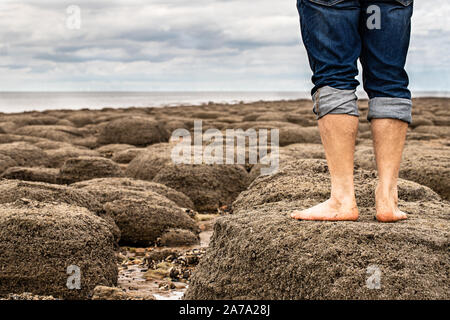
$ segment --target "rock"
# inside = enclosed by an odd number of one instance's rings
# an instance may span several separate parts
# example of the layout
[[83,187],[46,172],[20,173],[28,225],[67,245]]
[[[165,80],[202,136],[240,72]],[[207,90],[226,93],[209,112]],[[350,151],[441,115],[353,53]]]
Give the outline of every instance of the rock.
[[60,119],[62,120],[58,120],[55,124],[59,126],[62,126],[75,127],[75,124],[70,121],[66,119]]
[[4,172],[6,170],[10,167],[16,166],[17,164],[13,159],[8,156],[5,155],[0,153],[0,173]]
[[104,213],[102,205],[95,197],[85,190],[80,190],[64,186],[38,182],[30,182],[15,180],[0,180],[0,204],[10,203],[14,202],[18,199],[28,199],[51,204],[62,203],[86,208],[94,214],[104,219],[107,223],[117,242],[120,237],[120,232],[111,217],[109,217]]
[[52,296],[45,296],[35,295],[31,293],[27,292],[23,292],[25,293],[17,294],[8,294],[5,299],[0,297],[0,300],[4,300],[23,301],[29,301],[34,300],[32,301],[47,300],[59,300],[57,299],[56,299]]
[[439,126],[445,126],[450,127],[450,116],[442,116],[438,117],[434,117],[433,120],[434,125]]
[[286,117],[287,121],[305,127],[309,127],[314,126],[317,124],[317,120],[315,118],[314,114],[312,114],[311,109],[308,109],[308,114],[304,114],[292,113],[286,115]]
[[2,122],[4,121],[0,122],[0,134],[9,133],[13,132],[16,128],[17,126],[14,122],[8,121]]
[[160,262],[165,260],[168,258],[171,260],[173,260],[180,255],[179,251],[175,249],[169,249],[166,248],[162,249],[155,249],[151,251],[150,252],[145,259],[146,264],[153,266]]
[[87,208],[91,212],[98,214],[102,212],[102,204],[93,196],[86,191],[64,186],[39,182],[31,182],[15,180],[0,180],[0,204],[11,203],[18,199],[25,198],[41,202],[58,203],[63,203]]
[[129,163],[135,158],[142,153],[145,149],[141,148],[130,148],[132,149],[128,149],[114,153],[112,159],[114,161],[117,163],[125,164]]
[[[108,199],[104,201],[116,200],[118,198],[111,198],[110,195],[115,193],[120,196],[120,192],[124,195],[134,195],[139,196],[139,192],[145,192],[150,191],[161,195],[172,201],[182,208],[193,209],[195,204],[184,194],[171,188],[159,183],[133,179],[129,178],[100,178],[79,182],[71,185],[72,187],[84,189],[99,198]],[[107,192],[112,191],[109,195],[104,196],[105,191]],[[111,191],[111,187],[115,189]]]
[[100,147],[95,150],[103,157],[108,158],[112,158],[115,153],[126,150],[130,149],[135,148],[134,146],[127,144],[108,144]]
[[412,122],[410,125],[411,128],[415,128],[421,126],[431,126],[433,125],[433,121],[423,116],[417,116],[413,115]]
[[[210,246],[195,271],[184,299],[267,299],[271,300],[330,299],[449,299],[450,284],[444,281],[450,264],[447,258],[450,232],[450,205],[428,188],[409,181],[401,180],[399,188],[400,207],[409,214],[408,220],[392,224],[379,223],[373,219],[373,188],[376,183],[374,174],[364,170],[356,170],[355,181],[361,218],[356,222],[322,222],[293,220],[288,216],[293,209],[303,209],[325,200],[329,195],[329,186],[326,182],[327,169],[325,160],[309,160],[294,161],[272,176],[259,178],[235,201],[233,214],[219,218],[216,223]],[[381,271],[381,290],[370,289],[367,284],[375,269]]]
[[285,126],[280,128],[279,129],[279,145],[284,146],[297,143],[312,143],[317,144],[321,143],[321,140],[318,128],[316,127],[311,127],[289,126]]
[[130,296],[125,292],[121,289],[116,287],[98,286],[97,285],[94,289],[93,293],[92,300],[131,300]]
[[28,126],[22,127],[16,130],[14,134],[44,138],[51,140],[66,142],[72,143],[76,139],[84,138],[84,133],[79,129],[67,126],[47,125],[30,125]]
[[439,138],[437,135],[431,134],[408,131],[407,134],[407,140],[426,140],[426,141]]
[[84,156],[76,158],[68,158],[60,170],[59,181],[62,183],[68,184],[80,181],[88,180],[96,178],[109,177],[119,177],[123,175],[123,173],[119,165],[112,161],[112,160],[100,157],[91,157]]
[[[323,146],[320,144],[292,144],[287,146],[279,148],[279,160],[278,168],[275,168],[275,172],[276,171],[283,167],[285,164],[295,160],[302,159],[325,159],[325,154]],[[271,165],[271,157],[275,157],[272,155],[268,155],[265,157],[252,167],[249,176],[249,180],[250,182],[254,180],[261,175],[261,168],[269,168]],[[276,163],[272,163],[273,166]]]
[[158,242],[161,246],[173,247],[182,246],[186,246],[198,244],[200,239],[198,235],[193,233],[192,231],[180,229],[169,229],[161,236]]
[[450,135],[450,127],[448,126],[432,126],[425,125],[417,127],[413,130],[416,132],[430,134],[432,134],[440,137],[443,138],[449,139]]
[[[412,144],[406,146],[403,153],[403,158],[399,175],[401,178],[410,180],[428,186],[442,196],[445,200],[450,200],[450,147],[428,145],[420,144],[421,145]],[[372,148],[360,148],[355,154],[355,163],[363,168],[370,169],[374,169],[376,166],[374,154]]]
[[43,150],[28,143],[24,142],[14,142],[12,143],[0,144],[0,155],[8,157],[16,162],[16,166],[45,166],[48,161],[47,157]]
[[120,143],[138,146],[145,146],[156,143],[163,142],[167,142],[169,139],[169,133],[161,124],[154,120],[140,117],[130,117],[126,118],[123,118],[112,121],[104,127],[98,138],[98,143],[101,144]]
[[[262,176],[255,180],[248,189],[242,192],[233,204],[233,212],[237,212],[241,210],[246,210],[253,209],[266,204],[280,201],[285,198],[294,201],[307,199],[311,201],[325,200],[329,197],[331,184],[326,160],[318,159],[305,159],[289,162],[274,175],[266,176]],[[376,172],[357,169],[354,176],[356,197],[359,206],[366,207],[371,207],[375,205],[374,198],[374,191],[376,184]],[[439,196],[429,188],[410,181],[399,179],[398,190],[399,188],[399,198],[408,201],[417,201],[421,200],[428,201],[435,201],[440,200]]]
[[74,146],[72,144],[65,142],[51,140],[47,139],[39,138],[39,140],[33,143],[33,145],[42,149],[45,151],[50,150],[55,150],[55,149],[71,147],[72,149]]
[[231,204],[234,200],[248,185],[248,174],[242,166],[236,165],[209,165],[205,164],[199,165],[178,165],[170,164],[160,170],[153,180],[154,181],[165,185],[181,192],[188,196],[194,203],[197,211],[204,212],[216,211],[221,206]]
[[209,111],[195,111],[197,112],[193,112],[190,116],[194,119],[216,119],[227,115],[227,114],[219,112]]
[[170,229],[176,228],[189,230],[198,235],[199,230],[194,220],[189,217],[184,211],[169,200],[155,193],[147,193],[146,198],[129,196],[106,203],[104,206],[105,211],[114,219],[121,232],[121,243],[126,245],[147,246],[153,245],[160,236]]
[[140,154],[130,162],[125,173],[129,177],[142,180],[146,180],[151,181],[160,170],[164,167],[172,162],[171,155],[172,149],[174,145],[167,143],[162,143],[156,144],[147,147],[145,151]]
[[12,134],[4,134],[0,133],[0,144],[5,144],[17,142],[27,143],[34,144],[44,141],[48,141],[48,139],[38,138],[36,137],[24,136]]
[[260,122],[261,121],[272,121],[287,122],[287,115],[283,113],[277,112],[264,112],[256,117],[254,121]]
[[60,148],[45,150],[45,152],[48,158],[48,163],[49,167],[55,168],[59,168],[63,166],[66,160],[71,158],[75,158],[84,156],[93,157],[97,157],[101,155],[93,150],[78,147],[70,146],[66,146]]
[[150,280],[156,280],[154,279],[161,280],[165,278],[168,278],[170,274],[169,270],[165,268],[158,268],[156,269],[151,269],[147,271],[144,275],[144,276],[148,282]]
[[[112,286],[117,284],[118,272],[114,252],[114,240],[106,222],[102,219],[92,214],[85,208],[64,204],[46,204],[38,202],[24,203],[17,203],[0,205],[0,270],[0,293],[15,293],[30,292],[40,295],[51,295],[55,297],[69,299],[87,299],[97,285],[103,285]],[[77,286],[75,277],[78,267],[80,272],[80,289],[69,289],[66,284]]]
[[59,173],[59,169],[45,168],[40,168],[18,167],[10,167],[0,175],[0,178],[10,179],[14,179],[28,181],[37,181],[55,184],[57,182],[57,178]]
[[9,115],[7,116],[7,120],[16,124],[16,125],[21,127],[35,125],[54,125],[59,119],[53,116],[47,115],[43,115],[42,113],[38,112],[32,112],[34,113],[22,114],[17,114]]

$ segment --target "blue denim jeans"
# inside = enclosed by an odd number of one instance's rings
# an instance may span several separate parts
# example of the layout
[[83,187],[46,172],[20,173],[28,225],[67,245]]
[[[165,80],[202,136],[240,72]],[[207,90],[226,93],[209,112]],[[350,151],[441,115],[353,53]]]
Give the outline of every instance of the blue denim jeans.
[[410,40],[411,19],[413,8],[412,0],[297,0],[303,42],[306,48],[310,65],[313,72],[312,80],[314,84],[312,91],[315,113],[319,119],[327,114],[346,114],[359,116],[357,105],[356,89],[360,82],[355,79],[358,73],[357,62],[359,57],[363,70],[363,86],[370,99],[369,106],[368,120],[376,118],[392,118],[411,123],[411,94],[408,88],[409,80],[404,68]]

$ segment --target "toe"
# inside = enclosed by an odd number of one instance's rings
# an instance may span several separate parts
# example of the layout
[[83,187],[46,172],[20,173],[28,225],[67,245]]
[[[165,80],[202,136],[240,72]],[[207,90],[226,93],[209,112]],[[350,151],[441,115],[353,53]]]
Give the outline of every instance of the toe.
[[297,211],[293,211],[290,216],[291,216],[291,218],[298,220],[302,219],[301,218],[301,212]]

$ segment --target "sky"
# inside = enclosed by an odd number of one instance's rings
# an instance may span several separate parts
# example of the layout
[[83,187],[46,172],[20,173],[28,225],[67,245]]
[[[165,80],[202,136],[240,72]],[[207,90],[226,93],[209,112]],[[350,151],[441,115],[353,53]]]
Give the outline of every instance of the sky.
[[[0,4],[0,91],[309,91],[311,74],[300,36],[296,0],[75,0],[68,2],[61,0],[2,0]],[[412,36],[407,66],[411,82],[411,89],[415,91],[450,91],[450,0],[415,0]]]

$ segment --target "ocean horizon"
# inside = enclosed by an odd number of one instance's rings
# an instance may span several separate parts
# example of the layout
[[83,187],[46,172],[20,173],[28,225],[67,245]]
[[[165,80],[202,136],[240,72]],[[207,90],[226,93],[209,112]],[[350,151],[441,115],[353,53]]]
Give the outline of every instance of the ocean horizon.
[[[139,107],[158,107],[192,105],[199,105],[211,102],[216,103],[220,103],[235,104],[241,102],[271,101],[286,100],[310,99],[310,92],[276,91],[271,92],[267,91],[256,92],[250,91],[232,91],[228,92],[224,91],[188,92],[170,92],[165,92],[0,92],[0,112],[5,113],[11,113],[52,110],[89,109],[116,108]],[[429,97],[450,98],[450,92],[440,92],[424,91],[422,92],[413,92],[413,97]],[[363,99],[368,97],[364,92],[358,92],[358,97]]]

